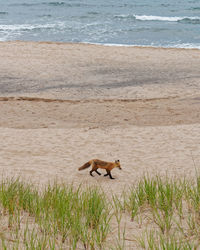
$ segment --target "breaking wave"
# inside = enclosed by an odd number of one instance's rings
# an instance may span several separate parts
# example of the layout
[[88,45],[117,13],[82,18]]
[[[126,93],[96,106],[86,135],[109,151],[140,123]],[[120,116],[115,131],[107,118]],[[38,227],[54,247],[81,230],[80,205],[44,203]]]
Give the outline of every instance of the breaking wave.
[[23,24],[7,25],[0,25],[0,31],[27,31],[39,29],[50,29],[60,26],[60,27],[64,25],[61,23],[54,24],[56,23],[52,24],[33,24],[35,25],[31,24]]
[[176,17],[178,16],[172,17],[159,16],[147,15],[132,15],[128,14],[130,15],[116,15],[115,18],[125,19],[132,18],[136,20],[145,21],[157,21],[174,22],[196,23],[200,23],[200,17],[196,16],[197,17],[186,17],[188,16],[180,17]]

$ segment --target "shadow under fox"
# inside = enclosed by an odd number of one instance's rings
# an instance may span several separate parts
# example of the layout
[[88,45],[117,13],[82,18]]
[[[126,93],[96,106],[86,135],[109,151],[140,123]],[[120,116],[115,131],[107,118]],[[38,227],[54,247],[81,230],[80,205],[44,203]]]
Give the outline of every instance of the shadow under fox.
[[114,178],[113,178],[111,174],[111,170],[114,168],[119,168],[120,170],[122,169],[120,165],[120,161],[118,160],[117,160],[114,162],[108,162],[96,159],[93,159],[87,162],[77,170],[80,170],[78,171],[83,170],[90,167],[91,165],[92,167],[92,171],[91,169],[90,174],[93,177],[95,177],[91,174],[95,171],[98,175],[101,175],[101,173],[97,171],[98,168],[105,169],[107,173],[103,175],[105,176],[109,176],[111,180],[112,179],[116,179]]

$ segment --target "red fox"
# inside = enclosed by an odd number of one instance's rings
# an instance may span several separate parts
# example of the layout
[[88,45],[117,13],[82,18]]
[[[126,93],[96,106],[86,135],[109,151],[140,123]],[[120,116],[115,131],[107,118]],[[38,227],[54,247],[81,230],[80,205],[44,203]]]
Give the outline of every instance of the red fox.
[[117,160],[114,162],[108,162],[96,159],[93,159],[89,161],[82,166],[78,169],[79,171],[87,168],[91,166],[89,165],[92,165],[92,170],[90,171],[90,175],[94,177],[92,174],[93,170],[94,171],[99,175],[101,175],[102,174],[97,171],[98,167],[99,168],[105,169],[107,173],[103,176],[108,176],[109,174],[110,179],[116,179],[112,177],[111,172],[112,169],[117,167],[118,168],[121,170],[122,169],[120,165],[120,161],[118,160]]

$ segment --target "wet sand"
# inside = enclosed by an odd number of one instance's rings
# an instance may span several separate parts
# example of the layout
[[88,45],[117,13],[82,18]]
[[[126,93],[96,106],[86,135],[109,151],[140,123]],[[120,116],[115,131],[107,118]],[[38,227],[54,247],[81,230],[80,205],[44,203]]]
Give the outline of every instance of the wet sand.
[[74,99],[78,100],[83,99],[142,99],[189,95],[199,91],[199,86],[200,72],[199,68],[200,62],[200,50],[180,49],[170,49],[131,47],[114,47],[82,44],[22,42],[0,42],[0,49],[1,58],[0,65],[0,95],[19,96],[30,96],[59,99]]

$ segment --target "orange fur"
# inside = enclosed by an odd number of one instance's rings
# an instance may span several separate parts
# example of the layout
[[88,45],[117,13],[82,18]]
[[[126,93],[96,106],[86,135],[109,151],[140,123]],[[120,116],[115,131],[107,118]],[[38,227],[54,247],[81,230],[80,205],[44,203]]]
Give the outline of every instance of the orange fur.
[[92,173],[94,171],[100,175],[100,174],[97,170],[98,168],[105,169],[107,173],[105,176],[109,175],[111,179],[113,179],[115,178],[112,178],[111,173],[110,173],[112,169],[117,167],[117,168],[121,169],[120,162],[119,160],[118,160],[114,162],[108,162],[96,159],[93,159],[87,162],[82,166],[78,169],[79,171],[87,168],[91,166],[89,165],[92,165],[92,170],[90,171],[90,175],[93,176]]
[[87,168],[90,167],[91,163],[92,165],[92,161],[90,161],[86,163],[78,169],[79,171]]

